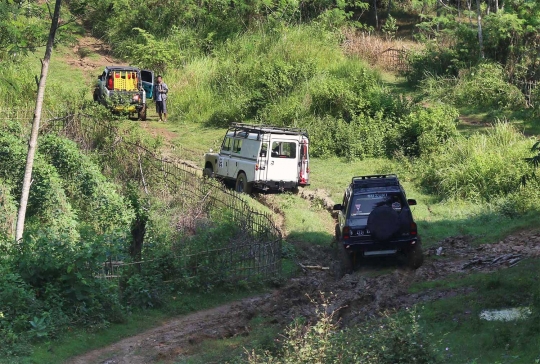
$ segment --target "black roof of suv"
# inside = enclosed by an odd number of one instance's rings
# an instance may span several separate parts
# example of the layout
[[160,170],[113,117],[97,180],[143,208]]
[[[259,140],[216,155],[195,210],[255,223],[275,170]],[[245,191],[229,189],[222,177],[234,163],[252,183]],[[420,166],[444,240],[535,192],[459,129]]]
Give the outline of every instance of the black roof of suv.
[[[417,232],[417,227],[414,221],[410,207],[412,205],[416,205],[416,201],[412,199],[407,200],[405,191],[396,174],[388,174],[386,175],[373,175],[353,177],[350,184],[345,191],[342,204],[335,205],[333,209],[338,211],[338,222],[336,226],[336,239],[338,243],[338,249],[343,250],[342,258],[346,260],[345,263],[358,254],[365,256],[376,256],[401,254],[407,258],[409,266],[416,269],[422,264],[423,259],[421,245]],[[352,268],[352,263],[346,264]]]

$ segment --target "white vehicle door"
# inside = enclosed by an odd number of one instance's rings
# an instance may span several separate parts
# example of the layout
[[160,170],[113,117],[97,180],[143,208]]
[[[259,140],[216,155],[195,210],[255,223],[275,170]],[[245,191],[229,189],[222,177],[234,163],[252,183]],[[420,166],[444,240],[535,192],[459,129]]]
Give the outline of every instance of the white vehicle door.
[[223,141],[221,149],[218,157],[217,168],[217,173],[219,176],[226,177],[227,175],[228,167],[230,163],[230,157],[232,146],[232,138],[227,136],[226,136]]
[[267,167],[267,181],[297,181],[298,173],[298,145],[297,141],[291,140],[272,139],[271,144],[269,164]]

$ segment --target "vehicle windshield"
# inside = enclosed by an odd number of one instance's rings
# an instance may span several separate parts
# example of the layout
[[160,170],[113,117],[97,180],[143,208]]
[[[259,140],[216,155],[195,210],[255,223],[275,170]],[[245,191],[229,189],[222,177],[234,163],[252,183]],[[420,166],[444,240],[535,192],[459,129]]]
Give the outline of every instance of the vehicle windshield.
[[351,218],[366,216],[370,214],[373,209],[379,206],[386,205],[390,206],[399,212],[403,206],[403,202],[402,197],[399,193],[372,193],[370,194],[365,194],[354,196],[351,204],[350,213]]

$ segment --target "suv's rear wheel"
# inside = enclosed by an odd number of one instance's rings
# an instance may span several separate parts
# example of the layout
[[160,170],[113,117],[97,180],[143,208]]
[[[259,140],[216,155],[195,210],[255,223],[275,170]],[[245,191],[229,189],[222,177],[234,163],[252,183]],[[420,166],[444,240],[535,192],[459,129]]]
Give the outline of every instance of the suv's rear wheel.
[[250,194],[252,190],[252,184],[247,182],[247,178],[244,172],[240,172],[238,176],[236,182],[235,190],[240,193],[243,193]]
[[420,237],[419,236],[417,241],[409,251],[406,255],[406,258],[407,266],[413,269],[418,269],[423,263],[423,253],[421,241]]
[[350,274],[353,270],[353,266],[352,257],[350,253],[346,249],[342,242],[341,243],[338,239],[337,244],[337,254],[339,262],[339,267],[338,278],[342,277],[346,274]]

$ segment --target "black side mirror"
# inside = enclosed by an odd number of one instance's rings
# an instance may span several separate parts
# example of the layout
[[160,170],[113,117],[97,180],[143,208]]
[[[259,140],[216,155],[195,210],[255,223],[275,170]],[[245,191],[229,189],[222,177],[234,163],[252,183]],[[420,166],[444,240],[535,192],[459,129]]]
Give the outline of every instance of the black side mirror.
[[333,206],[333,210],[336,211],[341,211],[342,209],[342,205],[340,204],[336,204]]
[[408,199],[407,201],[410,206],[412,206],[417,205],[417,201],[414,199]]

